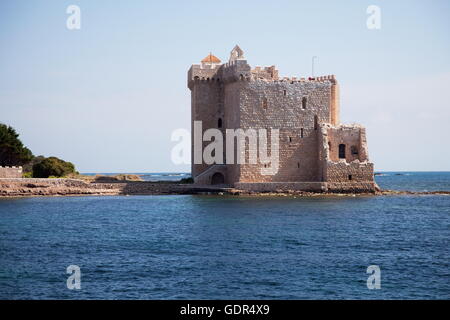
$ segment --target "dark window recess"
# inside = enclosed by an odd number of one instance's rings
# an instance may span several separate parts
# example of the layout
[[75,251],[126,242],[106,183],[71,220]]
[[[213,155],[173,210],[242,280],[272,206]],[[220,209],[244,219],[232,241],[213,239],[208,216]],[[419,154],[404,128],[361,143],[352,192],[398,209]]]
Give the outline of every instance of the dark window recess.
[[314,117],[314,130],[317,130],[318,128],[318,117],[316,114]]
[[301,128],[301,138],[305,137],[304,136],[304,130],[305,129]]
[[283,95],[286,96],[286,90],[283,90]]
[[292,137],[289,137],[289,142],[292,142]]
[[218,128],[222,128],[222,120],[220,117],[218,120]]
[[351,146],[351,154],[354,155],[358,155],[359,151],[358,153],[358,148],[355,146]]
[[352,175],[348,175],[348,180],[352,180]]
[[330,153],[332,148],[331,147],[331,142],[328,142],[329,151]]
[[297,163],[297,167],[300,168],[300,163]]
[[268,104],[267,98],[264,97],[262,102],[262,106],[265,110],[267,108]]
[[308,98],[304,97],[302,99],[302,109],[306,109],[307,103],[307,99]]
[[346,152],[345,148],[346,150],[345,144],[339,144],[339,158],[341,159],[345,159],[346,157]]

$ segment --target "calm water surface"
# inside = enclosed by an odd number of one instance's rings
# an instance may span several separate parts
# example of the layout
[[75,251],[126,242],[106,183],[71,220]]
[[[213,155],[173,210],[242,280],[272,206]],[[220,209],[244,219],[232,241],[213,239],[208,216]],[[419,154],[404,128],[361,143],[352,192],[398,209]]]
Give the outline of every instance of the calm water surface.
[[[213,196],[154,196],[80,197],[0,199],[0,299],[7,299],[226,299],[385,299],[450,298],[449,238],[450,234],[450,196],[364,196],[360,197],[268,198]],[[73,264],[81,267],[81,290],[68,290],[66,286],[66,267]],[[368,265],[379,265],[381,269],[381,290],[369,290],[366,285]],[[391,178],[394,184],[405,178],[410,188],[422,188],[412,181],[424,179],[393,175],[376,178]],[[428,188],[435,187],[436,179],[428,177]],[[450,181],[450,173],[435,178]]]

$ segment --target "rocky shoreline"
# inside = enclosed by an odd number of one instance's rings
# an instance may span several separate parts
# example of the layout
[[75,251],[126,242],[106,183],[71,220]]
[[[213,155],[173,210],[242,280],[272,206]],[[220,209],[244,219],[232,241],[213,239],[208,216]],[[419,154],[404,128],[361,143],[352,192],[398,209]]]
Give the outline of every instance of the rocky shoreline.
[[288,191],[282,190],[275,192],[253,192],[226,187],[206,186],[200,186],[188,184],[160,182],[160,183],[138,181],[112,182],[88,182],[76,179],[47,179],[18,178],[14,179],[0,179],[0,197],[23,197],[46,196],[84,196],[91,195],[95,196],[116,195],[165,195],[190,194],[242,195],[251,196],[298,196],[302,197],[325,196],[345,196],[390,195],[450,195],[450,191],[417,192],[409,191],[402,191],[384,190],[373,193],[323,193],[299,191]]

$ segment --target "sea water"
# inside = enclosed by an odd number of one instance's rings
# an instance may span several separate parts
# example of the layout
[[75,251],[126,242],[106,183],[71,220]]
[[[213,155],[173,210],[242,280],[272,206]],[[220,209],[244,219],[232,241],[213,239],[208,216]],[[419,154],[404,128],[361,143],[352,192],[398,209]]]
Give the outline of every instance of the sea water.
[[[0,199],[0,299],[7,299],[423,299],[450,299],[450,196],[444,195],[277,197],[207,196],[173,195],[169,196],[122,196],[56,197]],[[450,173],[386,173],[375,178],[382,188],[404,190],[450,190]],[[71,265],[79,266],[81,289],[68,290],[66,269]],[[374,264],[380,268],[380,289],[369,289],[367,268]]]

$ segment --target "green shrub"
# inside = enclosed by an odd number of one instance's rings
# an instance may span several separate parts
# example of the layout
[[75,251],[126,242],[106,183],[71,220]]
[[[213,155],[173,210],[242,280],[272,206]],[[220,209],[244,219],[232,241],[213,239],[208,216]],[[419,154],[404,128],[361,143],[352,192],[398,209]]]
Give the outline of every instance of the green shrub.
[[32,169],[33,171],[33,177],[38,178],[47,178],[51,176],[54,177],[62,177],[72,173],[76,173],[74,165],[72,163],[64,161],[55,157],[49,157],[33,165]]
[[194,183],[194,181],[192,177],[188,178],[182,178],[180,181],[180,183],[185,184],[190,184]]
[[40,155],[32,158],[32,160],[27,163],[23,165],[22,164],[23,172],[26,173],[31,173],[32,175],[32,169],[34,165],[44,160],[47,157]]
[[32,172],[23,172],[22,177],[25,178],[31,178],[33,177]]

